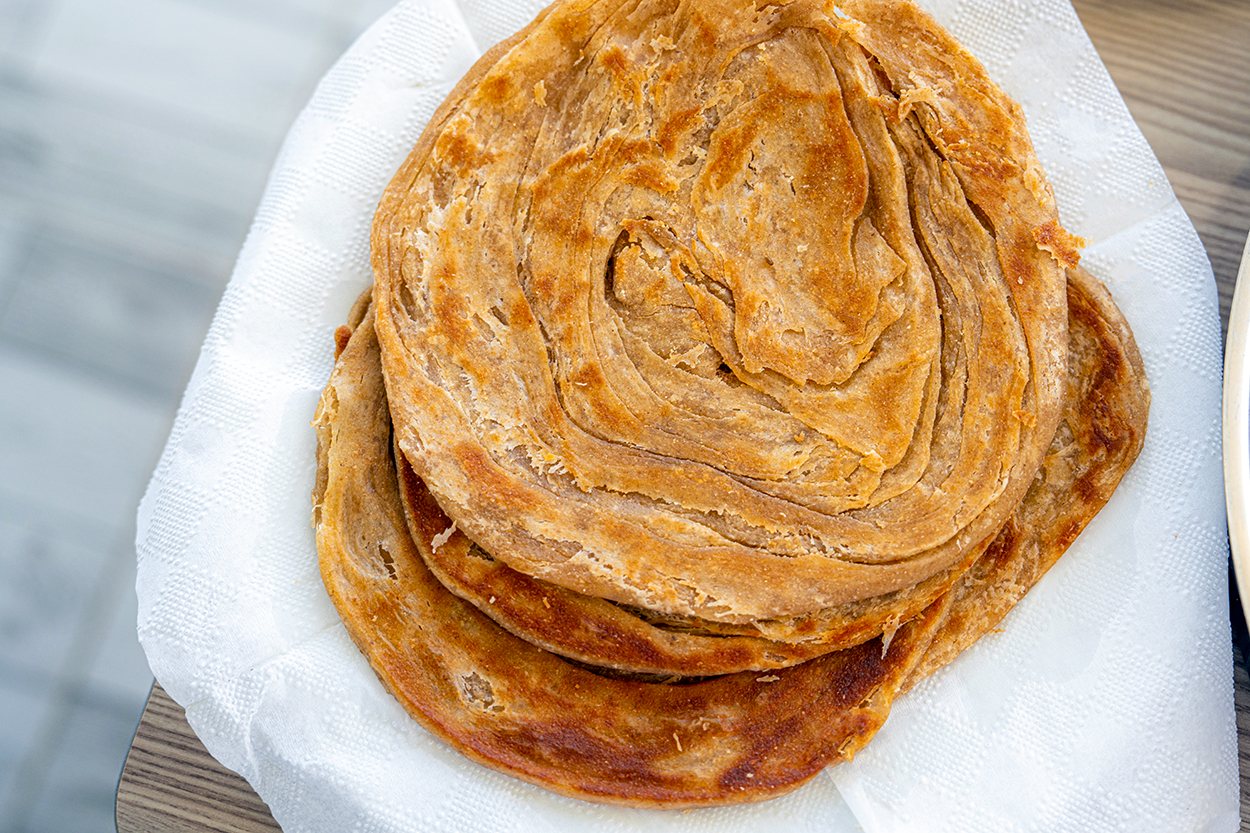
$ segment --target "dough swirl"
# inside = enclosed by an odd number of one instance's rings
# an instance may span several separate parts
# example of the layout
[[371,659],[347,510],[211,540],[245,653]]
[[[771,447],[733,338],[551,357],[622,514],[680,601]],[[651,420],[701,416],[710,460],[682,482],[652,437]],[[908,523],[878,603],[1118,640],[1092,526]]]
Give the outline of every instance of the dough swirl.
[[797,617],[902,591],[965,566],[1014,511],[1037,472],[1058,423],[1066,375],[1067,311],[1063,266],[1076,263],[1016,105],[992,84],[982,67],[926,14],[909,3],[857,0],[834,7],[806,1],[762,6],[695,0],[576,0],[555,5],[519,35],[486,54],[446,101],[385,193],[373,229],[377,329],[398,446],[440,505],[470,539],[517,571],[580,593],[670,614],[732,624]]

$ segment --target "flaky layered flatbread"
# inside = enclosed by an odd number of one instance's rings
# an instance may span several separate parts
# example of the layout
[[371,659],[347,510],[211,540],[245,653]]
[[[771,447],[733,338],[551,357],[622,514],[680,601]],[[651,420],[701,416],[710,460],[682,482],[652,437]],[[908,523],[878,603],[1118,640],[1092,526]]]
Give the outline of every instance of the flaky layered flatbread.
[[909,3],[737,5],[697,0],[683,3],[568,2],[554,6],[515,40],[483,57],[442,107],[383,196],[374,225],[375,307],[397,439],[405,457],[461,530],[517,571],[577,592],[668,614],[727,623],[774,621],[775,636],[794,617],[903,591],[895,611],[914,615],[909,589],[958,565],[1006,520],[1028,487],[1057,425],[1063,394],[1067,322],[1063,267],[1073,259],[1017,107],[991,83],[980,65],[926,15]]
[[568,0],[483,57],[445,100],[381,199],[373,229],[374,284],[339,330],[337,364],[317,410],[318,476],[313,505],[323,580],[348,630],[386,686],[418,721],[476,761],[570,796],[635,806],[690,807],[758,800],[786,792],[864,747],[896,698],[994,628],[1109,500],[1143,444],[1150,396],[1131,330],[1105,288],[1077,266],[1079,240],[1064,231],[1018,107],[955,40],[914,4],[897,0],[726,5],[705,0]]

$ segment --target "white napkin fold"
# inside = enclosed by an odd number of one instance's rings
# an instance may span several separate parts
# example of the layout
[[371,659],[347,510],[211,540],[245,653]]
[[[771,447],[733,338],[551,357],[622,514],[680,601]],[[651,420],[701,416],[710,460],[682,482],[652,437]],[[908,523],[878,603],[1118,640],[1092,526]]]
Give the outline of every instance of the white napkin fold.
[[153,670],[214,756],[251,782],[286,831],[564,830],[733,831],[1234,831],[1239,825],[1220,459],[1220,330],[1214,284],[1203,248],[1066,0],[928,0],[925,4],[1023,105],[1067,228],[1090,239],[1084,262],[1111,290],[1131,321],[1146,362],[1154,399],[1146,448],[1111,503],[1002,627],[898,703],[885,727],[860,756],[789,796],[759,805],[678,813],[611,808],[565,799],[474,765],[421,730],[384,691],[347,636],[319,581],[309,513],[315,442],[309,421],[332,364],[332,332],[369,281],[368,228],[377,198],[439,102],[483,49],[526,24],[543,5],[535,0],[406,0],[371,28],[325,77],[287,139],[186,393],[174,429],[138,513],[139,634]]

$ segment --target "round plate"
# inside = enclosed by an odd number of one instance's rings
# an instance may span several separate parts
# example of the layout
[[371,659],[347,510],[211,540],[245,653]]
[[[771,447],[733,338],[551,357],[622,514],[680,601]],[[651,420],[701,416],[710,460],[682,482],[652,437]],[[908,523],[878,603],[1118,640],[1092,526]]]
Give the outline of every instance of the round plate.
[[1223,458],[1226,502],[1231,550],[1237,586],[1243,610],[1250,620],[1250,545],[1250,285],[1247,275],[1250,271],[1250,239],[1248,239],[1237,277],[1226,340],[1223,394]]

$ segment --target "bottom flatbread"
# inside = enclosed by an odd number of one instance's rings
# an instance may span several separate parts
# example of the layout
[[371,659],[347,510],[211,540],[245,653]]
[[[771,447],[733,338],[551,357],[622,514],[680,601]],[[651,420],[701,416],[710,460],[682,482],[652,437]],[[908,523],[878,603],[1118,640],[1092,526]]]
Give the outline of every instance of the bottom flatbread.
[[[889,635],[777,670],[741,672],[676,684],[603,675],[516,636],[446,587],[428,569],[417,542],[429,552],[446,542],[450,523],[418,483],[409,485],[410,528],[391,450],[389,417],[371,316],[362,304],[352,314],[353,331],[340,333],[340,355],[317,412],[318,473],[313,510],[324,583],[349,632],[391,694],[424,726],[474,761],[568,796],[631,806],[678,808],[749,802],[777,796],[800,786],[824,767],[855,755],[882,725],[896,696],[950,660],[995,625],[1057,558],[1106,501],[1142,445],[1149,395],[1130,331],[1104,289],[1084,273],[1074,273],[1069,284],[1072,343],[1068,410],[1043,467],[1017,513],[953,589]],[[661,638],[645,630],[640,652]]]
[[644,807],[690,807],[755,801],[792,791],[831,763],[852,757],[884,722],[892,698],[921,657],[946,608],[940,602],[900,629],[885,652],[879,639],[772,673],[745,672],[679,685],[607,678],[511,635],[471,604],[448,592],[429,571],[407,532],[389,440],[389,421],[370,319],[365,317],[341,355],[317,419],[320,442],[316,519],[323,580],[350,634],[387,688],[420,723],[471,759],[557,792],[591,800]]

